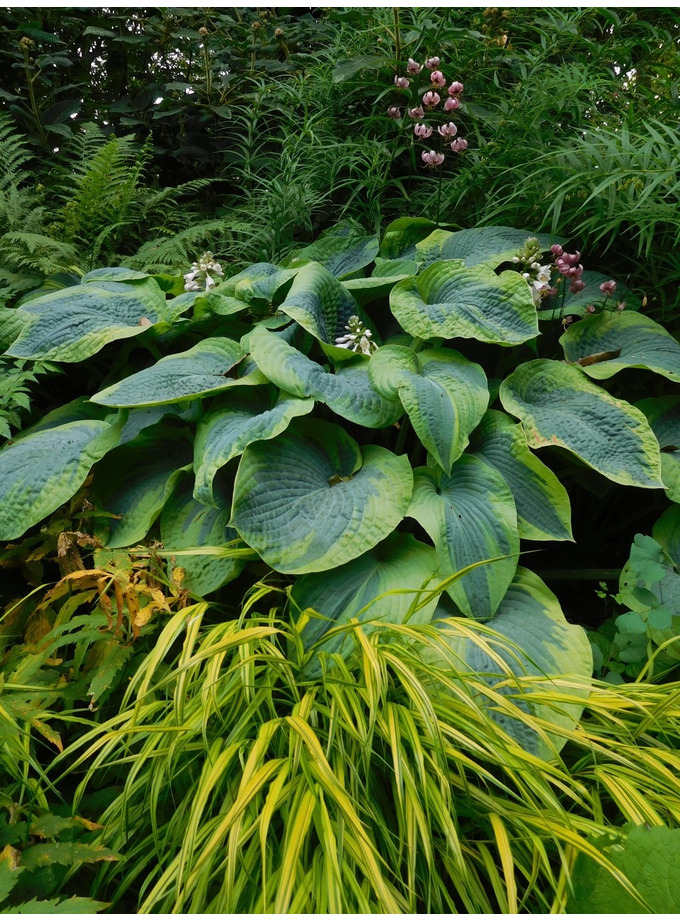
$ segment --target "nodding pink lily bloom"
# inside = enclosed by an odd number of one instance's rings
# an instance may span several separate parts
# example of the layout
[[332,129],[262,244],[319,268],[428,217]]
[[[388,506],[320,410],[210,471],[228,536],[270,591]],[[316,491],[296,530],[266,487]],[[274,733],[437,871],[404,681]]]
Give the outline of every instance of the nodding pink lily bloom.
[[424,103],[427,108],[431,108],[437,106],[441,100],[440,96],[437,92],[429,91],[424,94],[422,98]]
[[424,110],[421,105],[417,107],[410,108],[408,112],[409,116],[413,119],[419,119],[423,118],[425,114]]
[[463,138],[458,138],[451,142],[451,147],[452,151],[459,153],[464,151],[468,146],[468,142]]
[[585,289],[586,286],[585,282],[580,279],[576,279],[578,280],[574,280],[570,286],[570,292],[575,294]]
[[623,311],[625,309],[626,305],[625,301],[622,301],[617,304],[617,308],[616,308],[619,313]]
[[445,124],[438,127],[438,133],[446,139],[454,138],[458,131],[457,126],[452,122],[450,122]]
[[603,283],[599,286],[601,291],[608,296],[614,293],[616,289],[616,281],[610,280]]
[[433,150],[428,151],[423,151],[421,155],[422,160],[428,167],[433,168],[440,166],[444,161],[444,155]]
[[574,265],[578,263],[582,254],[578,251],[574,252],[576,253],[570,254],[564,251],[561,255],[561,259],[568,265]]
[[441,87],[446,86],[446,80],[442,72],[438,70],[434,70],[431,74],[430,79],[431,83],[436,86]]
[[464,90],[464,85],[459,81],[454,81],[448,88],[448,94],[452,96],[462,94]]
[[417,74],[421,72],[423,68],[423,65],[419,64],[413,59],[409,58],[406,70],[408,74]]
[[395,85],[399,88],[406,89],[410,86],[410,82],[407,78],[403,76],[399,76],[395,75],[394,80]]
[[550,248],[551,253],[556,257],[561,257],[563,254],[563,248],[558,244],[553,244]]
[[428,58],[425,62],[425,67],[431,70],[434,70],[438,68],[441,62],[439,56],[435,56]]
[[414,127],[414,133],[418,138],[423,139],[429,138],[432,134],[432,128],[424,124],[416,124]]
[[460,103],[458,98],[454,97],[449,97],[445,100],[443,108],[447,112],[452,111],[458,109]]
[[595,307],[592,303],[586,308],[586,312],[587,314],[591,314],[595,313]]
[[401,111],[399,107],[395,106],[390,106],[387,111],[387,113],[391,118],[396,119],[401,118]]

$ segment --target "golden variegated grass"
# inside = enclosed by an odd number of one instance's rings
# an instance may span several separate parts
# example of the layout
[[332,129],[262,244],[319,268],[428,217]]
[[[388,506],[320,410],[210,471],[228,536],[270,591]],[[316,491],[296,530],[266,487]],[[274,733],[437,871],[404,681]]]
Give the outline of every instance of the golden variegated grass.
[[[555,707],[570,697],[575,681],[522,678],[509,674],[498,651],[504,640],[487,627],[465,620],[448,620],[447,630],[472,638],[499,662],[496,679],[425,664],[422,651],[430,643],[446,654],[440,631],[430,626],[379,626],[369,636],[351,624],[358,650],[350,663],[335,658],[317,680],[302,680],[295,631],[272,611],[266,617],[253,613],[263,591],[240,620],[204,627],[205,603],[177,613],[166,625],[155,649],[134,676],[119,714],[87,734],[60,762],[62,769],[82,773],[77,803],[93,789],[115,783],[121,790],[102,817],[102,842],[123,855],[123,862],[100,870],[92,894],[145,913],[467,913],[564,912],[575,854],[582,851],[617,873],[592,843],[608,827],[629,821],[680,827],[680,685],[592,686],[581,723],[572,729],[554,727],[532,715],[527,700]],[[566,747],[548,763],[525,750],[492,718],[492,712],[521,718],[546,738],[562,735]]]

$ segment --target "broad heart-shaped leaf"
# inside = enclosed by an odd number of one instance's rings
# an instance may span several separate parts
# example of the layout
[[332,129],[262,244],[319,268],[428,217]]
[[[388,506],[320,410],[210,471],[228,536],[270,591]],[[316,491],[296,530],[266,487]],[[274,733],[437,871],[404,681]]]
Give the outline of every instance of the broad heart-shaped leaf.
[[519,536],[524,539],[539,540],[572,540],[571,511],[568,493],[554,473],[529,450],[523,428],[499,410],[489,410],[471,438],[471,452],[498,470],[510,488],[516,505]]
[[308,246],[296,251],[285,263],[291,268],[304,261],[313,261],[322,264],[331,274],[340,279],[347,277],[370,264],[374,260],[378,250],[378,236],[366,236],[364,232],[351,224],[338,224],[324,232],[319,239]]
[[0,306],[0,352],[4,352],[18,336],[24,327],[30,323],[30,315],[19,309]]
[[200,400],[195,400],[173,404],[136,408],[124,411],[127,417],[122,427],[119,444],[121,445],[132,441],[142,430],[158,423],[168,417],[175,417],[185,421],[194,423],[198,421],[202,414],[203,410]]
[[520,274],[508,270],[498,275],[484,264],[469,269],[460,261],[445,261],[432,264],[419,275],[400,282],[393,288],[390,297],[390,308],[403,329],[412,335],[425,339],[432,337],[455,338],[475,338],[482,341],[508,345],[521,343],[538,335],[536,312],[529,286]]
[[[584,629],[567,623],[557,599],[537,575],[525,568],[519,567],[494,616],[486,625],[508,640],[508,644],[491,642],[494,652],[503,659],[507,672],[474,640],[449,627],[446,619],[435,619],[444,640],[461,664],[459,669],[485,676],[491,686],[511,674],[541,677],[546,679],[532,685],[531,692],[549,692],[553,679],[576,678],[583,682],[583,690],[573,684],[567,690],[563,685],[558,688],[561,699],[570,696],[573,700],[558,703],[528,703],[525,699],[515,704],[523,711],[532,710],[535,716],[559,728],[571,730],[577,725],[588,693],[586,686],[592,674],[592,651]],[[492,709],[491,716],[528,751],[549,760],[554,758],[553,750],[537,733],[522,721]],[[551,732],[551,744],[558,751],[565,743],[564,739]],[[516,688],[510,685],[496,691],[511,697],[516,692]],[[425,653],[429,659],[436,656],[428,649]]]
[[453,349],[439,348],[417,353],[399,345],[387,345],[375,352],[369,363],[369,376],[376,390],[389,399],[397,396],[406,410],[416,433],[423,444],[447,473],[468,444],[470,433],[480,421],[487,407],[489,395],[486,377],[481,367],[469,361]]
[[610,829],[607,834],[592,841],[594,845],[633,885],[646,904],[647,909],[605,868],[589,856],[579,853],[571,873],[573,889],[566,906],[566,913],[583,915],[608,914],[618,915],[651,913],[669,916],[680,914],[680,829],[645,825],[628,825],[622,829]]
[[[230,514],[230,502],[223,500],[221,508],[209,507],[198,501],[192,495],[193,484],[190,477],[186,477],[180,484],[164,506],[160,519],[161,538],[166,550],[182,550],[205,546],[222,545],[238,538],[237,532],[227,526]],[[246,563],[240,559],[196,554],[171,558],[168,565],[170,578],[174,568],[181,568],[184,574],[180,585],[201,596],[208,594],[231,581],[239,575]]]
[[153,325],[169,320],[163,291],[151,277],[139,282],[92,282],[64,289],[29,302],[20,308],[30,319],[8,352],[11,356],[68,362],[79,362],[93,355],[110,342],[138,335]]
[[416,260],[417,256],[416,244],[430,235],[435,230],[436,225],[433,221],[423,218],[402,217],[397,219],[387,226],[380,247],[379,252],[380,258],[393,260],[400,259]]
[[318,263],[310,262],[299,270],[285,299],[279,308],[281,312],[285,313],[316,338],[325,343],[333,345],[338,337],[345,334],[345,328],[351,316],[356,315],[370,328],[371,324],[357,302],[340,282],[326,269]]
[[650,488],[662,488],[659,445],[643,414],[625,401],[616,399],[587,379],[579,368],[549,359],[539,359],[521,365],[501,384],[499,395],[504,408],[522,421],[529,446],[535,448],[553,445],[564,448],[609,479],[622,484]]
[[207,338],[187,351],[160,359],[157,363],[118,382],[94,395],[92,401],[100,404],[119,407],[134,407],[159,405],[181,401],[218,392],[238,384],[238,380],[227,377],[227,373],[245,356],[239,343],[223,338]]
[[674,502],[680,502],[680,396],[667,396],[665,397],[653,397],[639,401],[635,405],[646,417],[661,449],[661,474],[669,499]]
[[280,338],[258,327],[249,337],[251,352],[262,372],[276,385],[287,392],[302,398],[311,397],[326,404],[337,414],[345,419],[369,428],[382,428],[391,425],[401,416],[403,411],[398,400],[380,395],[372,385],[369,378],[369,362],[364,358],[358,356],[352,364],[343,366],[335,373],[331,373],[323,367],[305,356]]
[[235,483],[231,524],[246,542],[259,553],[267,564],[281,572],[299,574],[335,568],[371,549],[392,532],[403,518],[411,498],[413,477],[408,459],[376,446],[361,448],[339,427],[324,421],[304,419],[294,421],[288,430],[273,440],[251,443],[242,456]]
[[545,234],[535,234],[525,231],[502,226],[493,226],[466,229],[454,232],[438,229],[433,231],[428,237],[416,244],[416,257],[426,265],[436,261],[462,259],[467,267],[484,264],[494,269],[504,262],[510,261],[530,236],[536,238],[544,250],[548,249],[555,239]]
[[231,459],[241,454],[248,445],[256,441],[272,439],[285,430],[294,417],[308,414],[314,407],[314,399],[300,399],[282,392],[273,406],[269,389],[261,387],[230,394],[219,406],[206,413],[198,425],[194,446],[194,468],[196,473],[195,498],[206,504],[214,505],[213,482],[216,472]]
[[85,480],[92,465],[118,444],[120,425],[112,425],[103,420],[81,419],[30,434],[0,451],[0,540],[10,540],[18,538],[30,527],[39,522],[73,496]]
[[515,573],[519,546],[515,505],[510,491],[500,473],[476,457],[464,455],[454,464],[450,477],[439,469],[419,468],[415,472],[413,497],[407,513],[420,523],[433,541],[441,566],[441,576],[453,574],[474,563],[503,556],[508,557],[477,567],[450,585],[447,592],[462,612],[477,619],[487,619],[496,611]]
[[[603,311],[599,314],[590,316],[572,324],[560,339],[567,362],[583,362],[582,371],[594,379],[607,379],[624,368],[635,367],[647,368],[675,382],[680,382],[680,346],[673,336],[651,318],[639,313]],[[585,363],[585,359],[601,355],[610,355],[602,360],[596,360],[592,363]]]
[[[559,319],[569,315],[584,316],[587,308],[590,304],[601,304],[605,302],[605,296],[600,289],[601,283],[611,280],[610,276],[601,273],[585,270],[582,275],[581,280],[586,284],[584,289],[574,294],[569,290],[567,278],[557,278],[557,285],[558,291],[554,296],[543,299],[538,315],[540,321]],[[637,310],[641,307],[640,299],[621,282],[618,281],[615,299],[609,299],[609,304],[625,300],[627,310]]]
[[360,277],[342,281],[343,285],[362,306],[371,302],[385,298],[396,284],[416,273],[417,263],[403,263],[415,266],[412,270],[404,270],[383,276],[374,274],[370,277]]
[[[308,620],[302,631],[302,640],[307,650],[322,639],[330,629],[347,623],[355,617],[363,624],[364,633],[370,632],[376,622],[400,624],[406,621],[412,625],[429,623],[438,601],[437,596],[416,610],[424,595],[420,592],[425,586],[432,588],[437,575],[437,563],[434,549],[418,541],[411,535],[394,533],[369,552],[330,572],[305,575],[296,584],[292,592],[293,603],[301,610],[310,608],[320,615]],[[347,657],[355,646],[351,631],[341,632],[328,638],[319,649],[326,654],[340,653]],[[310,676],[320,673],[318,650],[305,669]]]
[[114,516],[110,519],[107,546],[113,548],[133,545],[144,538],[172,492],[181,473],[191,468],[191,448],[180,431],[165,426],[161,423],[145,429],[132,441],[113,450],[94,470],[93,493],[98,507]]

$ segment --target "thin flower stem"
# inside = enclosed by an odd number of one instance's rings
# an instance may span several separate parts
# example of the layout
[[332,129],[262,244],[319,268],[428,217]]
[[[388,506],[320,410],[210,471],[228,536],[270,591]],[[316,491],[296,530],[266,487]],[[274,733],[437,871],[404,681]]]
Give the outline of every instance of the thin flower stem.
[[436,228],[439,228],[440,222],[441,193],[442,191],[443,169],[441,168],[439,169],[438,180],[437,199],[436,208]]

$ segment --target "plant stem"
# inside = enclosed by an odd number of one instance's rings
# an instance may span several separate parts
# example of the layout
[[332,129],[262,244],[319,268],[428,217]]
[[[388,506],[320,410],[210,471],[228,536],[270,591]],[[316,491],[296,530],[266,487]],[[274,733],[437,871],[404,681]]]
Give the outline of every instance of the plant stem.
[[401,48],[400,25],[400,8],[392,8],[394,23],[395,60],[398,69],[401,58]]
[[441,194],[442,190],[443,170],[442,168],[439,169],[438,182],[437,198],[436,211],[436,228],[439,228],[440,220]]

